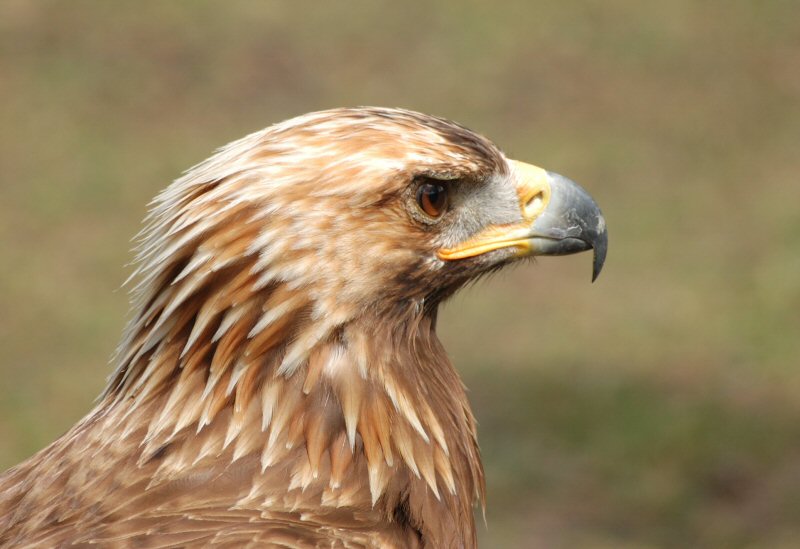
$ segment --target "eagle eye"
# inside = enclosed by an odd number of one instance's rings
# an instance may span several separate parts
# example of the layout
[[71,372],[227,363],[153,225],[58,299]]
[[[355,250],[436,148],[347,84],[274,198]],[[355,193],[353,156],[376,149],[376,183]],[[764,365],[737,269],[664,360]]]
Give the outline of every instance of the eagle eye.
[[426,180],[418,186],[416,195],[417,203],[420,209],[428,216],[435,219],[440,217],[445,211],[449,203],[448,190],[446,186],[434,180]]

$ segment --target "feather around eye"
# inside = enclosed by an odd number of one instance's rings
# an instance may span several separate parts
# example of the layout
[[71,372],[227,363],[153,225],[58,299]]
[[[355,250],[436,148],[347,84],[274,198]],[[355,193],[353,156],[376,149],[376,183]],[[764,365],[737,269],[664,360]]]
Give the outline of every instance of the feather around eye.
[[425,180],[418,186],[416,194],[417,206],[428,216],[435,219],[439,218],[446,210],[449,204],[449,197],[448,188],[440,182],[435,180]]

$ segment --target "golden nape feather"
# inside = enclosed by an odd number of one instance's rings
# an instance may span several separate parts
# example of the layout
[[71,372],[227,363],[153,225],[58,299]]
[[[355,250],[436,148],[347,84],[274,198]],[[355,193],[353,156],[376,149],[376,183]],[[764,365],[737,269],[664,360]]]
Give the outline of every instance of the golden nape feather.
[[156,198],[140,236],[132,297],[132,316],[115,356],[116,368],[95,408],[66,434],[33,457],[0,476],[0,547],[106,546],[111,547],[475,547],[473,507],[484,499],[484,480],[473,417],[463,387],[435,332],[438,305],[467,282],[522,257],[594,250],[594,276],[601,270],[606,248],[605,220],[588,194],[567,178],[505,157],[490,141],[452,122],[404,110],[356,107],[309,114],[267,128],[226,146],[174,182]]

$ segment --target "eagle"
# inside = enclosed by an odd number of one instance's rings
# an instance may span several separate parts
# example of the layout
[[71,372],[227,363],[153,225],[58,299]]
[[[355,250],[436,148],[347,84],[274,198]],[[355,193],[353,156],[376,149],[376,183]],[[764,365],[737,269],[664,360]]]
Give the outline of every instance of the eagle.
[[474,420],[463,385],[436,334],[437,308],[463,285],[525,257],[593,251],[593,280],[602,268],[608,246],[605,219],[590,194],[568,178],[510,158],[486,138],[448,120],[401,109],[362,107],[312,112],[269,127],[231,143],[183,174],[154,199],[137,242],[135,269],[131,279],[131,315],[114,358],[114,370],[93,409],[58,440],[0,476],[0,547],[382,547],[476,547],[475,507],[484,504],[485,485]]

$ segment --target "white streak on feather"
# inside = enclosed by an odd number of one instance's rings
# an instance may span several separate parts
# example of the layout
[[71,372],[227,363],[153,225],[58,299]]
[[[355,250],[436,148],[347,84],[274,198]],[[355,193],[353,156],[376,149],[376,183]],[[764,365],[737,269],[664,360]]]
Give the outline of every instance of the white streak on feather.
[[414,409],[413,405],[405,394],[391,383],[385,383],[384,386],[389,397],[397,411],[403,414],[412,426],[420,435],[426,443],[430,443],[430,439]]
[[249,306],[246,304],[237,304],[226,312],[217,330],[212,337],[212,342],[217,342],[234,325],[241,320],[244,315],[249,311]]
[[302,295],[293,295],[281,302],[281,303],[265,311],[247,335],[247,339],[251,339],[266,328],[276,320],[289,311],[302,300]]

